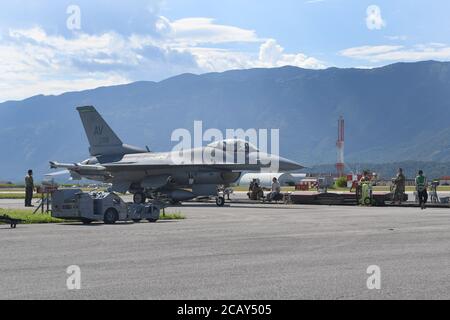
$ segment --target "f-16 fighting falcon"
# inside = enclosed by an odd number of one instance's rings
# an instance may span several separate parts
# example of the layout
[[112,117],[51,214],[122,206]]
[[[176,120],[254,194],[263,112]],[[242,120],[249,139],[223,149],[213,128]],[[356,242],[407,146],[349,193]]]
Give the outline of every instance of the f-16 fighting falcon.
[[218,206],[224,206],[225,200],[223,196],[219,196],[218,187],[226,187],[238,181],[243,172],[254,171],[259,171],[269,167],[276,163],[279,171],[295,171],[304,167],[292,161],[271,154],[260,152],[255,146],[243,140],[236,139],[216,141],[204,147],[191,149],[182,151],[182,155],[177,151],[158,153],[125,144],[117,136],[93,106],[77,107],[90,145],[90,158],[79,163],[69,164],[50,162],[51,169],[63,168],[68,170],[74,180],[88,179],[112,184],[111,191],[123,193],[129,192],[134,195],[133,199],[135,203],[143,203],[148,199],[154,199],[165,198],[174,203],[185,201],[201,197],[215,197]]

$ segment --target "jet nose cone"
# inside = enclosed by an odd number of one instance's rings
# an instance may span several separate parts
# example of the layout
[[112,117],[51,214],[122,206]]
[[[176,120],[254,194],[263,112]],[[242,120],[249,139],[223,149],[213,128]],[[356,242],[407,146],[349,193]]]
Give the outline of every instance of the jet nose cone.
[[259,162],[264,165],[263,166],[264,168],[268,168],[273,172],[287,172],[300,170],[305,168],[305,167],[291,160],[277,156],[278,155],[259,153]]
[[284,172],[287,171],[295,171],[300,170],[305,168],[305,167],[291,160],[283,158],[279,158],[279,170]]

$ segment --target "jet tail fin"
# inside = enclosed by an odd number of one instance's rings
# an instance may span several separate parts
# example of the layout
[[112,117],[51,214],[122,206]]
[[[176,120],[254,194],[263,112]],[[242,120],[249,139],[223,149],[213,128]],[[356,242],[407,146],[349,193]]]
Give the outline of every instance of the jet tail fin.
[[124,145],[120,139],[93,106],[86,106],[77,108],[87,136],[90,146],[89,151],[92,156],[120,155],[136,153],[144,153],[148,151],[142,149],[130,146]]

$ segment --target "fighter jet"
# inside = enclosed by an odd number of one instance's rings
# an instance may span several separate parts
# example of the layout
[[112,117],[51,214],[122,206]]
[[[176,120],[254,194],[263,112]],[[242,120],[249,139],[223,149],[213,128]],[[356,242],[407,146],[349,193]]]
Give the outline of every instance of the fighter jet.
[[50,162],[51,169],[67,169],[74,180],[86,179],[112,184],[111,191],[122,193],[131,192],[135,203],[145,203],[147,199],[157,199],[164,198],[176,203],[202,197],[215,197],[217,206],[222,206],[226,203],[224,197],[219,195],[218,190],[219,186],[227,187],[239,180],[243,172],[257,172],[272,165],[275,161],[281,172],[298,170],[304,167],[293,161],[269,154],[261,152],[253,145],[244,140],[234,139],[213,142],[205,147],[183,150],[182,155],[177,151],[158,153],[145,149],[124,144],[92,105],[77,108],[87,136],[90,146],[89,150],[91,158],[78,163],[69,164],[54,162]]

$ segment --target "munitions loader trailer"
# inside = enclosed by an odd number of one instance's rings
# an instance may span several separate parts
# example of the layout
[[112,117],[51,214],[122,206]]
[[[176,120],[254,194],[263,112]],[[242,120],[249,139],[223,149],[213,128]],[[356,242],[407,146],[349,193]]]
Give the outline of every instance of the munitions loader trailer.
[[108,192],[96,192],[86,193],[79,189],[61,189],[52,193],[52,216],[56,218],[81,221],[85,224],[89,224],[96,221],[102,221],[106,224],[114,224],[119,221],[128,221],[139,222],[142,220],[146,220],[150,222],[155,222],[159,220],[160,216],[160,207],[151,203],[145,204],[139,204],[125,203],[119,196],[114,193]]

